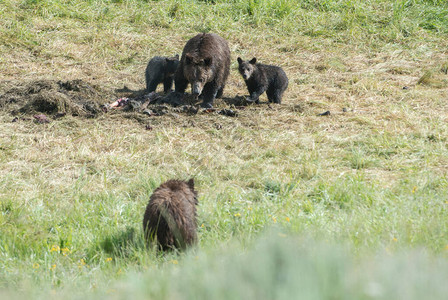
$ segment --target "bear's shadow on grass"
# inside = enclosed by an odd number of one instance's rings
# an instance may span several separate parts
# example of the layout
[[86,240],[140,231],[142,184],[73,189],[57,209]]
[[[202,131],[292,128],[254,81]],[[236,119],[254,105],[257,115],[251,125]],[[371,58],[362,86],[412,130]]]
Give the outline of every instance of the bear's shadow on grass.
[[[189,93],[180,94],[172,91],[166,94],[162,93],[157,93],[160,99],[157,101],[151,102],[151,104],[155,104],[157,102],[161,102],[165,104],[170,104],[175,107],[175,106],[188,105],[195,105],[199,106],[202,101],[201,95],[198,99],[195,98]],[[146,101],[149,94],[146,89],[134,90],[130,89],[126,86],[119,89],[115,89],[115,92],[123,95],[123,94],[132,99],[142,102]],[[216,101],[221,101],[227,105],[236,107],[241,108],[252,105],[258,105],[255,103],[249,102],[246,100],[246,96],[236,95],[233,97],[221,97],[220,99],[216,99]],[[259,104],[267,104],[270,102],[261,102],[261,100]]]
[[99,244],[100,249],[111,256],[124,258],[132,256],[136,252],[146,249],[146,246],[142,232],[132,227],[126,227],[125,229],[103,237],[100,241]]
[[123,88],[116,88],[114,91],[119,94],[127,94],[128,97],[135,98],[143,96],[148,93],[147,92],[146,89],[136,89],[134,90],[129,88],[125,85],[124,84]]
[[246,106],[251,103],[246,101],[245,97],[243,96],[236,96],[234,97],[222,97],[221,100],[225,103],[229,105],[238,106]]
[[[199,105],[203,98],[199,95],[199,99],[194,99],[194,97],[189,93],[180,94],[173,91],[166,93],[156,93],[162,98],[167,98],[167,99],[175,97],[180,98],[179,101],[183,102],[184,105]],[[117,93],[130,98],[138,100],[142,100],[149,94],[146,89],[130,89],[125,85],[121,88],[116,88],[115,91]],[[215,99],[218,101],[220,100],[229,105],[238,106],[246,106],[251,105],[256,103],[246,101],[246,96],[236,95],[233,97],[226,96],[228,97],[223,96],[219,99]]]

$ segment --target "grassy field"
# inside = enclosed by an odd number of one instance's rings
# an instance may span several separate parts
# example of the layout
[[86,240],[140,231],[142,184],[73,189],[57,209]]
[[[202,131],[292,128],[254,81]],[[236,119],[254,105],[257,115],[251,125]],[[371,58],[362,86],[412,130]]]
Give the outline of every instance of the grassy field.
[[[48,124],[35,124],[31,115],[23,114],[16,123],[7,104],[0,105],[0,234],[0,298],[206,299],[443,299],[448,293],[448,17],[448,2],[441,0],[322,0],[247,0],[219,1],[168,0],[164,1],[0,0],[0,96],[13,88],[37,80],[79,80],[101,88],[102,103],[112,102],[123,95],[116,88],[144,89],[144,70],[151,56],[180,54],[187,40],[199,32],[215,32],[229,41],[233,64],[223,98],[232,99],[248,94],[244,82],[237,71],[237,56],[283,67],[290,80],[282,105],[268,105],[264,94],[259,105],[246,106],[235,117],[203,112],[193,115],[170,111],[167,115],[150,117],[135,113],[111,112],[88,118],[67,115]],[[161,253],[145,246],[142,235],[142,217],[151,192],[166,179],[194,177],[199,195],[198,220],[199,245],[186,253]],[[216,107],[238,110],[224,100],[216,100]],[[330,110],[330,116],[317,115]]]

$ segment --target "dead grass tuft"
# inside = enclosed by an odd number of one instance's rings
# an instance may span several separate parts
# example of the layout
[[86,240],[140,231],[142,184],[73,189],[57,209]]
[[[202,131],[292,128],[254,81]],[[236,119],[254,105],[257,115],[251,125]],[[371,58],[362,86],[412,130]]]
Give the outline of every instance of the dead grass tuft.
[[416,84],[418,84],[431,87],[434,88],[441,88],[448,87],[448,80],[443,78],[438,74],[432,70],[428,70],[424,72],[424,73],[419,79]]

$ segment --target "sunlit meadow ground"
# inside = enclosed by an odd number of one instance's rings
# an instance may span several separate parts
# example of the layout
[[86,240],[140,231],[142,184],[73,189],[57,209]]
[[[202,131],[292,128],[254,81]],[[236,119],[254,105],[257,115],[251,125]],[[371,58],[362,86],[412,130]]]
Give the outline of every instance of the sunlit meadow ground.
[[[229,40],[233,65],[224,96],[229,98],[248,94],[236,67],[237,56],[283,67],[291,82],[281,105],[262,104],[239,110],[236,118],[207,112],[192,116],[179,113],[137,120],[115,113],[88,120],[69,116],[40,126],[31,121],[10,122],[13,118],[7,110],[1,111],[0,158],[0,297],[47,298],[194,299],[441,299],[447,295],[448,265],[448,5],[443,1],[341,1],[294,0],[274,1],[104,1],[6,0],[0,2],[0,93],[18,83],[38,79],[67,80],[80,79],[112,91],[125,85],[135,91],[144,88],[144,69],[151,56],[180,54],[186,41],[199,32],[215,32]],[[166,179],[194,177],[200,195],[198,213],[200,244],[186,254],[176,253],[161,254],[144,246],[141,225],[144,209],[153,190]],[[218,99],[216,107],[233,108]],[[329,110],[330,116],[317,116]]]

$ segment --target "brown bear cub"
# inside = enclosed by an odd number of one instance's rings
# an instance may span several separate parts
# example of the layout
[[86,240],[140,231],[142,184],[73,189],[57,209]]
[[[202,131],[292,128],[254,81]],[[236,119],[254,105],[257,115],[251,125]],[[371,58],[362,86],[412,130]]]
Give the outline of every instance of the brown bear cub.
[[272,102],[280,104],[284,92],[288,86],[288,79],[286,74],[281,67],[256,63],[256,57],[249,61],[244,61],[238,56],[239,72],[245,81],[248,90],[250,94],[246,101],[259,103],[259,96],[266,91],[269,102]]
[[221,97],[230,71],[230,50],[227,41],[218,35],[211,33],[203,33],[197,35],[189,40],[184,47],[179,66],[175,75],[175,91],[183,94],[190,83],[192,92],[196,98],[201,95],[203,99],[202,107],[209,108],[213,107],[213,102],[215,98]]
[[176,249],[184,249],[188,246],[195,244],[197,241],[196,227],[197,229],[196,217],[197,193],[194,189],[194,179],[188,181],[174,180],[170,180],[160,185],[153,193],[146,208],[143,221],[145,239],[149,241],[157,238],[158,246],[163,250]]
[[179,64],[179,55],[176,55],[172,57],[166,57],[156,56],[151,59],[148,64],[145,72],[146,84],[147,93],[154,92],[159,84],[163,82],[164,88],[164,93],[167,93],[171,91],[172,86],[174,79],[174,74],[176,71]]

